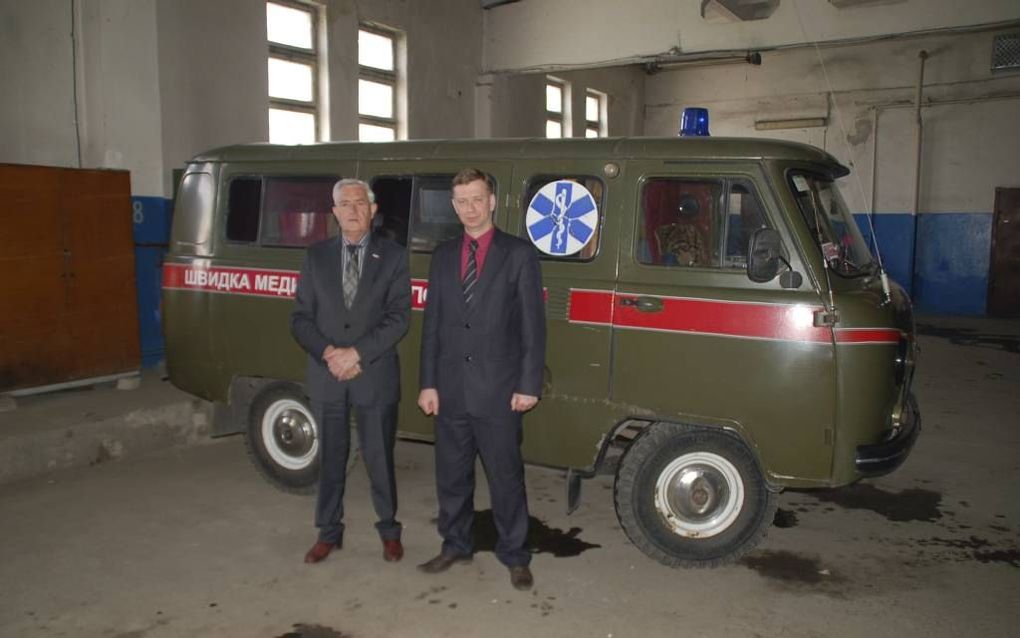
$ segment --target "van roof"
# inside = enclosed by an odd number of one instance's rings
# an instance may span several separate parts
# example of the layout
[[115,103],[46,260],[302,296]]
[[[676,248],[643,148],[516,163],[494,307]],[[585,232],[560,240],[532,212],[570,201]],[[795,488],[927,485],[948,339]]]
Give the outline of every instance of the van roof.
[[850,172],[828,153],[811,145],[778,140],[750,138],[694,137],[630,137],[590,139],[577,138],[557,139],[531,138],[499,139],[423,140],[377,143],[333,142],[290,146],[261,143],[236,145],[213,149],[195,156],[192,162],[302,160],[398,160],[437,158],[451,159],[570,158],[600,156],[622,160],[634,158],[693,159],[717,160],[736,159],[770,159],[807,161],[831,165],[838,176]]

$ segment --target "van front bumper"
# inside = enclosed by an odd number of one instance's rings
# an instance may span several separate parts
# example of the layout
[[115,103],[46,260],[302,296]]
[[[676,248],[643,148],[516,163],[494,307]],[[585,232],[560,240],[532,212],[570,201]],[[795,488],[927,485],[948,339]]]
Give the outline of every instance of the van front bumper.
[[899,467],[909,454],[921,430],[921,420],[916,401],[913,395],[909,395],[903,410],[901,425],[898,431],[892,438],[877,444],[857,446],[855,453],[855,466],[858,473],[863,477],[872,477],[887,474]]

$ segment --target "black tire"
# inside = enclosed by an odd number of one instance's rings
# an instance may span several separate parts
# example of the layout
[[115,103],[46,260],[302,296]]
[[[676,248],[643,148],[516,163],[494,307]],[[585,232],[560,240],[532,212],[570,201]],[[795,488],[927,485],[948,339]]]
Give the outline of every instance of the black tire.
[[[618,519],[630,540],[646,555],[669,567],[714,567],[735,561],[753,549],[764,537],[773,519],[777,504],[775,494],[768,490],[754,457],[740,439],[726,432],[658,422],[648,427],[633,443],[622,457],[615,481],[614,498]],[[691,479],[687,491],[678,480],[681,475]]]

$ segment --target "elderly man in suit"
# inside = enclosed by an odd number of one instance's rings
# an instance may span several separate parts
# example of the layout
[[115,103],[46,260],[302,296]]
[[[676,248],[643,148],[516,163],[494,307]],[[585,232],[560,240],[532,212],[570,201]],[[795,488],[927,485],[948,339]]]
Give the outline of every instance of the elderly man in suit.
[[537,251],[528,243],[495,228],[492,219],[496,201],[490,177],[475,169],[464,169],[453,179],[453,203],[465,233],[438,246],[432,257],[422,339],[419,406],[427,415],[435,415],[436,475],[439,506],[438,529],[443,539],[441,552],[418,568],[425,573],[445,572],[452,564],[471,561],[475,458],[480,454],[488,480],[497,536],[496,557],[509,568],[511,584],[519,590],[531,589],[533,581],[526,541],[529,520],[520,447],[522,440],[522,414],[537,405],[543,385],[545,338],[544,302]]
[[396,345],[408,330],[410,311],[410,282],[407,253],[400,245],[370,233],[377,208],[371,187],[361,180],[342,179],[333,187],[333,213],[340,225],[340,236],[317,243],[308,248],[297,289],[296,302],[291,318],[291,333],[308,355],[306,387],[320,434],[320,475],[315,518],[318,540],[305,556],[305,563],[318,563],[343,544],[343,498],[350,443],[350,412],[355,413],[361,453],[370,479],[372,500],[379,521],[375,524],[383,544],[385,561],[399,561],[403,554],[400,523],[395,519],[397,499],[393,457],[400,375]]

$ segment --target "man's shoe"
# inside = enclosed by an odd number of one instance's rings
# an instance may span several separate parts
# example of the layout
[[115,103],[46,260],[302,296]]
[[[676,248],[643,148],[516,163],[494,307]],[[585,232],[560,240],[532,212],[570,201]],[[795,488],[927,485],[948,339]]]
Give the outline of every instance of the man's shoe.
[[509,568],[511,584],[516,590],[526,591],[532,588],[534,581],[533,576],[528,566],[515,566]]
[[322,542],[316,542],[310,550],[304,555],[304,562],[308,564],[318,563],[327,557],[333,549],[338,547],[339,544]]
[[404,551],[400,540],[383,540],[383,545],[384,549],[383,553],[383,557],[386,562],[395,562],[400,561],[403,556]]
[[458,556],[452,556],[441,553],[429,561],[417,566],[417,569],[423,573],[432,574],[440,573],[445,571],[455,564],[464,564],[471,563],[473,559],[472,555]]

